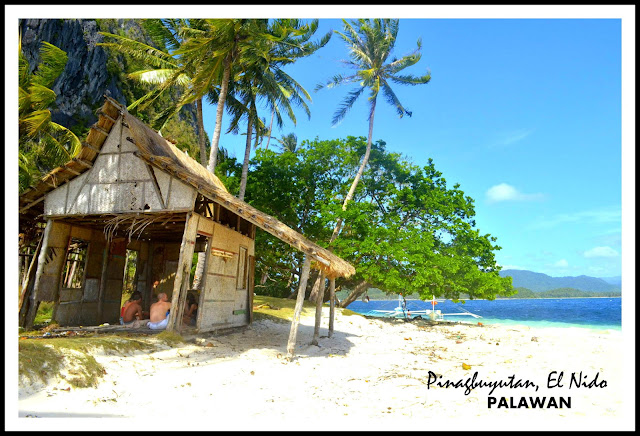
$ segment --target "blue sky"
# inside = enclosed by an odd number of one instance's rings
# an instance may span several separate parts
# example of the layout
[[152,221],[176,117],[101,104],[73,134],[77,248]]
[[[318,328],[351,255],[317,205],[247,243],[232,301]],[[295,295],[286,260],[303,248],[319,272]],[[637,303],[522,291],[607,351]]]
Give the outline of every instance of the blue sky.
[[[377,107],[373,138],[385,140],[389,151],[400,152],[415,163],[424,165],[430,157],[450,185],[458,182],[465,193],[475,199],[477,228],[498,238],[501,249],[496,258],[504,268],[526,269],[555,276],[587,275],[601,277],[621,275],[621,20],[609,19],[401,19],[395,54],[400,56],[414,50],[418,38],[422,38],[422,60],[406,71],[420,76],[430,69],[432,82],[417,87],[394,86],[397,95],[414,116],[400,119],[383,100]],[[348,58],[344,42],[335,34],[330,43],[311,57],[301,60],[287,71],[313,95],[310,120],[299,110],[297,126],[288,120],[282,130],[274,129],[274,137],[294,131],[299,140],[316,138],[327,139],[367,134],[367,102],[362,97],[340,125],[331,127],[332,114],[351,87],[339,87],[313,92],[315,85],[338,73],[348,72],[339,60]],[[220,144],[241,160],[244,152],[244,136],[223,135]],[[331,29],[341,30],[341,19],[321,19],[318,36]],[[215,120],[215,105],[204,111],[206,129],[211,137]],[[262,116],[269,120],[266,110]]]

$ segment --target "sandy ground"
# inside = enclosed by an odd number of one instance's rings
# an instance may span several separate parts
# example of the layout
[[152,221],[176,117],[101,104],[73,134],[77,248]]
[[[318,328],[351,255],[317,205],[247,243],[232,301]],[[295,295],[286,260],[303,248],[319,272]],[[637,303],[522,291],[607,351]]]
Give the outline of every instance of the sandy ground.
[[[96,358],[108,372],[97,388],[62,390],[69,386],[61,379],[44,386],[33,385],[19,388],[18,413],[21,427],[37,421],[25,418],[79,418],[120,417],[136,419],[96,420],[73,420],[74,430],[82,423],[99,422],[97,429],[184,430],[392,430],[439,430],[628,429],[629,419],[624,392],[623,340],[621,331],[597,331],[574,328],[565,329],[463,324],[428,326],[404,322],[391,322],[337,314],[334,338],[327,338],[328,308],[323,313],[320,347],[310,345],[313,333],[313,316],[303,317],[298,334],[297,358],[289,363],[285,357],[290,325],[262,319],[243,331],[215,337],[203,337],[179,348],[121,356],[97,353]],[[470,378],[477,372],[476,380],[487,382],[528,380],[536,385],[523,388],[498,387],[490,396],[490,387],[479,387],[466,394],[464,388],[429,386],[429,372],[453,383]],[[498,408],[498,402],[489,408],[489,398],[513,397],[516,407],[522,397],[570,398],[572,408]],[[570,387],[571,375],[581,373],[586,384],[596,379],[597,387]],[[551,372],[565,372],[560,387],[546,387]],[[45,420],[49,429],[62,420]]]

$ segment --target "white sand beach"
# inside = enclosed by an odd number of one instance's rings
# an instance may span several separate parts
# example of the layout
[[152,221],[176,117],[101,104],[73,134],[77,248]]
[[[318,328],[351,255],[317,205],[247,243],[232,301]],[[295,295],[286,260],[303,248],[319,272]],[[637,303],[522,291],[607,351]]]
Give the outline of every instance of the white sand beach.
[[[180,347],[123,356],[98,353],[96,359],[107,371],[97,388],[70,389],[63,379],[44,386],[33,385],[19,388],[18,411],[20,428],[55,428],[67,420],[33,419],[27,418],[124,417],[110,420],[73,420],[74,430],[86,425],[91,429],[188,430],[494,430],[518,429],[523,430],[612,430],[629,428],[629,405],[626,399],[622,332],[570,328],[536,328],[513,326],[459,324],[428,326],[400,321],[391,322],[337,313],[334,338],[327,338],[328,308],[323,313],[320,347],[310,345],[313,333],[313,316],[302,317],[298,335],[297,358],[289,363],[285,357],[290,324],[263,319],[241,332],[200,338]],[[428,386],[430,372],[450,381],[467,380],[477,371],[476,381],[488,382],[528,380],[538,387],[498,388],[490,395],[489,387],[475,388],[466,396],[464,388]],[[521,397],[570,398],[571,408],[512,408],[488,406],[489,397],[514,397],[516,407]],[[598,387],[570,387],[571,374],[582,371],[586,384],[597,378]],[[547,380],[551,372],[563,372],[562,387],[547,388]]]

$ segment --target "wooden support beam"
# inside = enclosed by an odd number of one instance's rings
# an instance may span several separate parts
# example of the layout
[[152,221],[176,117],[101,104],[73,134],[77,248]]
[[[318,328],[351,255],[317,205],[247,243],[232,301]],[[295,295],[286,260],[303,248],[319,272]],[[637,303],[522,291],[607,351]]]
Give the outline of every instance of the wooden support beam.
[[255,256],[249,255],[249,270],[248,274],[249,278],[248,289],[248,307],[249,311],[248,316],[248,322],[250,326],[253,321],[253,305],[254,287],[255,281],[254,277],[255,273]]
[[32,258],[29,266],[26,278],[22,284],[22,289],[19,304],[19,325],[24,326],[25,319],[29,308],[29,302],[31,299],[31,293],[33,293],[35,276],[37,268],[36,267],[44,238],[44,234],[42,234]]
[[100,151],[100,149],[85,141],[86,142],[82,142],[82,146],[90,149],[97,153],[101,152]]
[[105,136],[107,136],[110,134],[106,130],[101,127],[96,123],[92,125],[91,128],[92,129]]
[[117,121],[117,120],[108,115],[107,113],[102,110],[100,110],[96,113],[100,116],[102,116],[104,117],[110,121],[114,123]]
[[198,225],[199,215],[190,212],[186,216],[177,270],[172,293],[170,314],[166,329],[168,331],[175,331],[180,332],[182,328],[182,323],[184,308],[189,287],[190,270],[191,268]]
[[38,256],[37,264],[34,281],[34,287],[29,297],[29,306],[24,321],[23,327],[27,330],[31,330],[33,326],[40,301],[39,300],[39,283],[44,272],[44,267],[46,260],[49,245],[49,241],[52,227],[53,227],[53,220],[48,219],[42,238],[42,242],[39,255]]
[[30,203],[23,207],[19,210],[19,213],[22,213],[36,204],[37,204],[45,199],[45,198],[44,194],[43,196],[36,200]]
[[99,290],[97,310],[97,317],[98,325],[102,324],[103,316],[103,310],[106,288],[108,265],[109,257],[110,243],[107,241],[103,253],[103,259]]
[[329,283],[330,303],[329,325],[329,329],[328,336],[330,339],[333,335],[334,328],[335,306],[335,278],[331,278]]
[[88,168],[92,168],[93,164],[90,162],[83,159],[77,158],[73,158],[72,160]]
[[325,279],[324,272],[321,271],[320,273],[319,280],[315,283],[319,288],[316,295],[316,309],[315,318],[314,335],[312,340],[311,345],[319,346],[319,338],[321,319],[323,302],[325,290]]
[[309,276],[310,268],[310,258],[305,255],[303,266],[300,276],[300,280],[295,308],[287,346],[288,360],[291,361],[294,356],[298,327],[301,313],[305,296],[305,292]]
[[65,166],[66,167],[63,167],[65,171],[69,172],[77,176],[83,174],[69,167]]

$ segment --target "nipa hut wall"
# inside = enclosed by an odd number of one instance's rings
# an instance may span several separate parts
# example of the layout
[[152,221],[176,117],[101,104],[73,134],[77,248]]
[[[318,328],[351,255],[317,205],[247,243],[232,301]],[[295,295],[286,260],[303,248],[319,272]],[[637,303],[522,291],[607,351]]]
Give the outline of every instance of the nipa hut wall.
[[209,331],[224,328],[248,325],[252,308],[250,304],[253,279],[250,269],[251,260],[255,254],[254,240],[210,219],[200,216],[199,228],[200,234],[211,234],[207,248],[206,276],[200,298],[197,325],[198,331]]
[[46,216],[77,215],[85,215],[111,213],[152,212],[161,211],[192,210],[195,201],[196,189],[160,170],[153,168],[134,154],[137,150],[137,146],[129,141],[131,133],[128,128],[117,122],[112,129],[93,165],[88,171],[49,192],[45,196],[44,212]]

